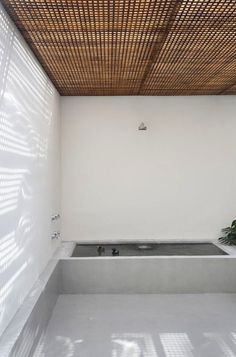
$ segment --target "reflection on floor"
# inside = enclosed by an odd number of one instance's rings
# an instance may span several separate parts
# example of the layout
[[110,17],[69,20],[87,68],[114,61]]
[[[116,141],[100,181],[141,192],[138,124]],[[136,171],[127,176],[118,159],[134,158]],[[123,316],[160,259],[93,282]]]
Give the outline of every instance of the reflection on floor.
[[187,357],[191,356],[206,357],[236,357],[236,294],[154,295],[60,295],[48,327],[46,335],[39,345],[34,357]]

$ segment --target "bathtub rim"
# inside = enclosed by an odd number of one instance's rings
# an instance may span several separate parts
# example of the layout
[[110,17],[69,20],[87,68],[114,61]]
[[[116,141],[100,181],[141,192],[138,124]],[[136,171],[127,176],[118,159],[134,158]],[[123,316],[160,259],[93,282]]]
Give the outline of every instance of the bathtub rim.
[[[160,258],[165,258],[163,259],[170,258],[176,259],[180,258],[182,259],[190,257],[198,259],[199,257],[208,259],[213,258],[236,258],[236,246],[228,246],[222,244],[216,240],[212,241],[213,240],[193,240],[189,241],[183,240],[144,240],[146,241],[140,240],[135,241],[131,240],[122,240],[100,241],[88,241],[82,240],[80,241],[62,241],[62,247],[60,257],[60,259],[69,259],[73,260],[80,259],[84,260],[85,259],[128,259],[132,258],[133,259],[138,259],[145,258],[143,259]],[[212,244],[216,246],[220,249],[227,253],[227,255],[164,255],[160,256],[156,255],[150,256],[114,256],[110,257],[108,256],[86,257],[72,257],[73,252],[77,244],[93,245],[98,244],[96,245],[105,244],[136,244],[134,243],[140,244],[145,242],[146,244],[153,243],[176,243],[180,244],[193,243],[201,243],[203,244],[208,243]]]

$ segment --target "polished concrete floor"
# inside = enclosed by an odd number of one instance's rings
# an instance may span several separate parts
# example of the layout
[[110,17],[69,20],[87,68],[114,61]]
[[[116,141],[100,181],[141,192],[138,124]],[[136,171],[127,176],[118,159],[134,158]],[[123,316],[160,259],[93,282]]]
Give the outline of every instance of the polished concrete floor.
[[236,294],[154,295],[94,295],[61,295],[58,300],[49,323],[46,334],[34,356],[35,357],[182,357],[193,356],[216,357],[236,357]]

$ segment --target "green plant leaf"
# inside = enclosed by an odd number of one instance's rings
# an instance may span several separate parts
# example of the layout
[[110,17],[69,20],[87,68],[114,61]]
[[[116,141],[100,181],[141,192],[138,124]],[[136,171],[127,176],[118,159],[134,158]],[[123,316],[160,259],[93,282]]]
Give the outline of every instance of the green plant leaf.
[[222,237],[219,238],[219,241],[223,244],[232,245],[236,245],[236,219],[234,220],[233,220],[230,227],[226,227],[221,230],[222,234],[223,234]]
[[223,232],[230,232],[231,231],[231,227],[227,227],[225,228],[224,228],[220,231]]
[[231,225],[231,229],[232,228],[236,227],[236,220],[233,220]]

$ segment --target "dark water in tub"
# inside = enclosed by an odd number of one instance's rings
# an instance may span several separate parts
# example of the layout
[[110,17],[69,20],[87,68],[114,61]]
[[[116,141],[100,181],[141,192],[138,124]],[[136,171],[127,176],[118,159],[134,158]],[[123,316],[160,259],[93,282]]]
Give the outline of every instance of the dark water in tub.
[[228,255],[228,254],[215,245],[210,243],[149,243],[141,243],[137,244],[131,243],[133,244],[77,244],[73,252],[72,257],[86,257],[109,256],[177,256],[181,255],[188,256],[198,256],[221,255]]

